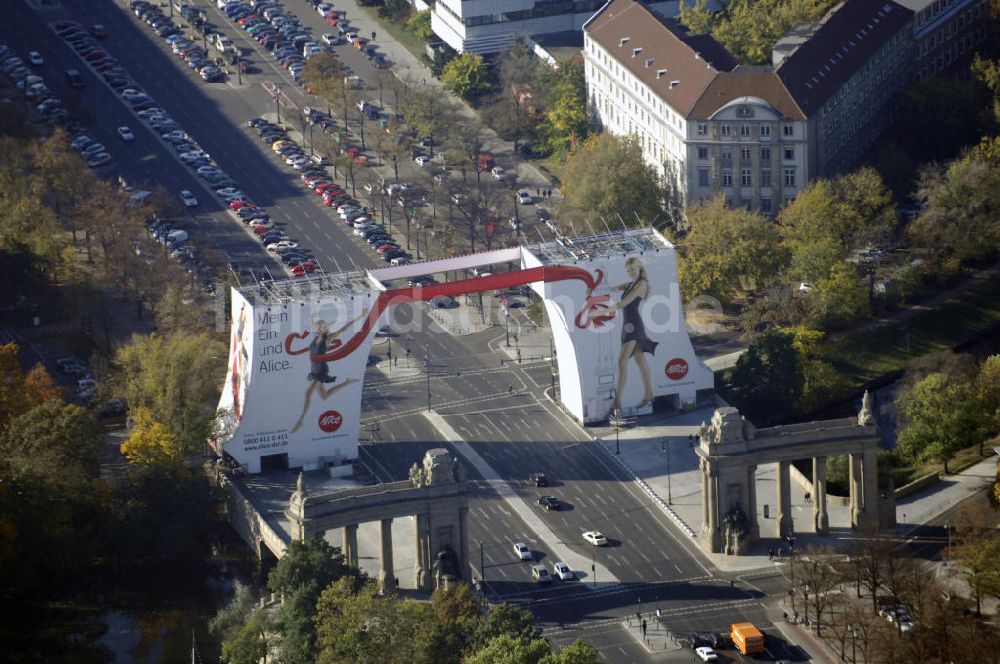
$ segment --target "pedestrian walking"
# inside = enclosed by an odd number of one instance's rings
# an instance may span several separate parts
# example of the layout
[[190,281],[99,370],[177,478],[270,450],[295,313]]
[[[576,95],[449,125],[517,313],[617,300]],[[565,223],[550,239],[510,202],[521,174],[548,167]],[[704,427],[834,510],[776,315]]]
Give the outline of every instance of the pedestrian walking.
[[376,32],[374,31],[372,31],[371,36],[372,41],[375,41],[376,39]]
[[513,392],[513,388],[514,389],[512,385],[509,385],[508,388],[508,395],[511,396],[512,396]]
[[536,196],[540,198],[541,198],[541,189],[536,189]]
[[501,357],[500,360],[500,366],[503,367],[505,366],[505,358]]
[[641,623],[641,626],[643,637],[646,637],[647,631],[647,622],[644,618]]

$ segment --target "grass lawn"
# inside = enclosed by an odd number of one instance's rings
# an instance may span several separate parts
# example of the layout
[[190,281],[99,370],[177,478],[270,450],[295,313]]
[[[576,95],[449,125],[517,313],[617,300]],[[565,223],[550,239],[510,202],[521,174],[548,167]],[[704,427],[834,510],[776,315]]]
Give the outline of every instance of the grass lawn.
[[379,23],[382,29],[386,30],[395,40],[401,44],[408,50],[426,64],[430,63],[425,52],[426,41],[415,36],[405,29],[405,24],[381,18],[378,15],[378,7],[371,7],[358,5],[358,9],[365,13],[373,20]]
[[924,312],[906,321],[884,326],[847,336],[826,346],[824,355],[856,385],[878,378],[888,373],[903,369],[909,361],[926,354],[950,348],[976,333],[1000,321],[1000,278],[994,278],[964,293],[934,310]]

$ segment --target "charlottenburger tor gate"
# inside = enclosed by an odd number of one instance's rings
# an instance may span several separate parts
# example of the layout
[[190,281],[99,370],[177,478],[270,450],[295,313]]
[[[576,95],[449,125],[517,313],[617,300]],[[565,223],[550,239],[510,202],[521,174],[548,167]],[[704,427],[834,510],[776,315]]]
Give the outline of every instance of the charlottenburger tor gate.
[[[356,459],[364,372],[373,340],[394,305],[528,284],[543,300],[552,329],[560,379],[560,397],[565,409],[583,424],[605,420],[612,411],[637,415],[650,412],[653,397],[673,396],[681,406],[695,403],[696,391],[713,387],[713,374],[695,355],[684,326],[674,247],[654,229],[643,229],[579,237],[386,268],[254,284],[233,289],[231,338],[225,386],[218,406],[219,426],[212,443],[216,453],[228,455],[252,474],[260,472],[262,464],[312,469],[331,461]],[[418,287],[393,288],[388,284],[420,275],[458,272],[500,264],[511,265],[510,271]]]

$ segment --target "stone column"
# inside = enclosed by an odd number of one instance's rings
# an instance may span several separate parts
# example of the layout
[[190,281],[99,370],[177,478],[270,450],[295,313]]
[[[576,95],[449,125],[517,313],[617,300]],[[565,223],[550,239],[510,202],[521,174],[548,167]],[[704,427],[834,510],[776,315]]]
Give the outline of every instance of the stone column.
[[467,581],[471,580],[468,538],[468,507],[459,508],[459,574],[461,578]]
[[756,470],[756,465],[747,465],[747,515],[749,535],[753,540],[747,545],[751,545],[759,540],[759,526],[757,510],[756,482],[755,474]]
[[826,493],[826,457],[814,457],[812,461],[813,483],[813,513],[814,531],[818,534],[827,534],[829,527],[829,522],[827,510]]
[[861,511],[863,503],[862,474],[862,460],[860,454],[851,454],[849,458],[850,509],[852,527],[857,528],[861,525]]
[[874,447],[865,450],[862,456],[862,500],[860,525],[863,530],[870,531],[877,531],[879,526],[879,500],[877,466],[877,451]]
[[344,527],[343,532],[343,553],[346,563],[353,567],[357,567],[358,563],[357,524],[352,524]]
[[790,480],[790,472],[789,461],[778,462],[777,495],[777,508],[778,536],[782,539],[793,534],[794,530],[793,519],[791,509]]
[[718,471],[710,461],[702,459],[700,463],[702,472],[702,486],[704,517],[702,531],[703,547],[710,553],[719,553],[722,543],[719,529],[720,525],[718,519],[718,504],[719,498],[717,489]]
[[428,512],[415,515],[415,563],[414,568],[415,584],[418,589],[429,589],[431,565],[429,552],[430,522],[430,516]]
[[392,518],[386,518],[380,520],[380,567],[379,578],[382,594],[389,595],[395,592],[396,588],[393,560],[392,529]]

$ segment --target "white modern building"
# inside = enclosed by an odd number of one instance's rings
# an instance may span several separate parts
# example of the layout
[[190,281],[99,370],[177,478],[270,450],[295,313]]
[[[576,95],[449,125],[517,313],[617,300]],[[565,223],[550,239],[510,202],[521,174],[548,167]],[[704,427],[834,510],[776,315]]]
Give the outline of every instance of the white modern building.
[[675,20],[663,18],[636,0],[611,0],[584,27],[584,54],[590,111],[597,125],[617,135],[636,136],[646,161],[660,171],[678,206],[722,192],[728,203],[772,213],[798,194],[811,179],[845,171],[877,139],[893,109],[895,93],[907,80],[912,12],[890,1],[845,0],[816,24],[799,24],[775,46],[772,66],[743,66],[709,35],[691,35]]
[[[519,37],[540,38],[562,38],[568,43],[579,44],[580,31],[589,18],[605,4],[603,0],[438,0],[433,4],[432,27],[435,34],[457,51],[487,54],[510,49]],[[667,16],[677,16],[679,0],[648,2],[650,9]]]

